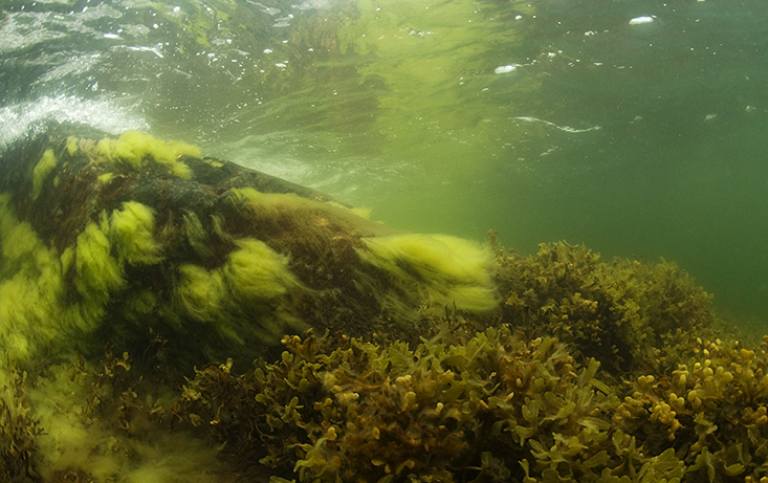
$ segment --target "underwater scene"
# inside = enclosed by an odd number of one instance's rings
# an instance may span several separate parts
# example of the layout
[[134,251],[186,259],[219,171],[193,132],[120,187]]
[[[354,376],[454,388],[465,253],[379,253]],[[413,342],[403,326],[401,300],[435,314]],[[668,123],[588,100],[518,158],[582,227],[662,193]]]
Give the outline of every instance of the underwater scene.
[[297,483],[566,483],[768,483],[768,162],[768,36],[768,12],[758,0],[532,0],[228,0],[160,2],[117,0],[0,0],[0,483]]

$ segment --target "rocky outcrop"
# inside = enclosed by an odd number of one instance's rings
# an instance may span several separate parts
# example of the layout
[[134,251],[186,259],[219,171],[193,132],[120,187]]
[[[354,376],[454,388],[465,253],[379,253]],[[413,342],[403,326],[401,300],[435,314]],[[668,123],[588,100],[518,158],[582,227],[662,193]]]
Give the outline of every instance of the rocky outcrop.
[[313,328],[339,330],[351,335],[378,332],[409,340],[429,329],[430,321],[448,311],[483,315],[492,312],[499,303],[492,277],[495,263],[491,250],[454,237],[404,234],[356,215],[355,211],[322,193],[222,160],[202,156],[197,146],[160,140],[134,131],[115,137],[58,126],[45,134],[20,144],[2,155],[0,181],[0,342],[12,359],[21,362],[74,350],[86,354],[101,353],[106,342],[135,352],[152,343],[164,343],[170,358],[189,366],[232,355],[254,357],[276,345],[285,333]]

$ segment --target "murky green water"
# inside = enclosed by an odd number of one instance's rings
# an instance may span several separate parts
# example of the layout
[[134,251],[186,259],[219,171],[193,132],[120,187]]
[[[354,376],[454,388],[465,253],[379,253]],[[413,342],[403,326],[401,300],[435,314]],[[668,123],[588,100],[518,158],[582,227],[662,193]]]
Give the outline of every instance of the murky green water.
[[503,245],[531,253],[539,242],[565,239],[610,256],[675,259],[713,293],[721,311],[755,319],[768,319],[768,185],[768,49],[764,29],[768,13],[759,0],[674,2],[593,0],[571,1],[306,0],[300,4],[287,1],[218,0],[165,3],[138,1],[4,1],[0,32],[0,146],[41,125],[47,119],[83,122],[113,132],[135,129],[199,144],[206,154],[223,157],[322,190],[352,204],[373,208],[372,218],[412,231],[448,233],[482,240],[490,227],[498,231]]

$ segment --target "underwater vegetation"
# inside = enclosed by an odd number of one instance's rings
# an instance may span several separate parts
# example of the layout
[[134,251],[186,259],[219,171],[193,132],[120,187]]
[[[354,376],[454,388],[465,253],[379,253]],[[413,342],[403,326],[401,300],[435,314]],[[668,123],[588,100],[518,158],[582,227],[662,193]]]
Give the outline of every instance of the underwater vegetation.
[[[505,329],[488,329],[461,344],[423,343],[412,352],[403,342],[382,346],[340,336],[294,336],[283,339],[288,350],[276,364],[257,363],[254,368],[236,378],[228,368],[212,366],[200,372],[185,388],[176,412],[232,443],[231,457],[245,461],[256,459],[285,478],[296,476],[305,481],[504,481],[523,472],[517,461],[530,456],[533,447],[545,454],[564,443],[578,448],[568,459],[575,466],[594,467],[597,443],[605,439],[609,416],[617,403],[613,395],[594,391],[596,362],[578,370],[564,346],[551,338],[522,342]],[[234,415],[228,407],[243,408]]]
[[[531,333],[553,330],[548,318],[519,319],[466,336],[446,319],[443,333],[412,348],[403,342],[373,343],[337,335],[285,337],[283,358],[270,365],[261,360],[240,376],[234,376],[230,365],[208,366],[186,385],[175,413],[191,424],[208,429],[220,441],[236,442],[225,457],[245,461],[258,460],[284,478],[305,481],[474,481],[565,482],[689,482],[768,481],[766,406],[768,402],[768,337],[753,351],[737,340],[703,339],[699,335],[720,333],[704,292],[678,267],[665,261],[652,265],[620,260],[604,265],[584,247],[559,243],[542,246],[538,256],[501,258],[499,262],[509,275],[509,263],[516,265],[518,278],[503,281],[512,285],[523,284],[531,301],[533,284],[524,277],[558,259],[567,266],[579,258],[586,262],[550,291],[562,295],[560,314],[571,308],[575,290],[593,287],[590,304],[610,302],[624,306],[640,295],[651,308],[635,316],[648,334],[661,334],[658,338],[638,337],[627,342],[629,353],[644,355],[639,368],[622,371],[620,363],[605,368],[577,338],[567,344],[551,336],[532,338]],[[636,290],[607,298],[608,287],[635,286]],[[679,327],[667,326],[669,313],[675,313]],[[589,336],[589,323],[580,332]],[[663,350],[653,348],[658,339]],[[231,403],[237,414],[226,410]]]
[[768,475],[768,337],[752,345],[715,315],[709,295],[677,264],[616,259],[606,262],[581,244],[543,243],[535,255],[523,256],[490,243],[481,244],[448,236],[402,233],[369,220],[323,194],[220,160],[202,157],[195,146],[158,140],[148,134],[128,133],[116,138],[64,128],[4,154],[0,190],[0,379],[0,480],[12,482],[64,483],[298,481],[315,483],[410,482],[767,483]]
[[[768,337],[756,350],[746,349],[738,342],[700,340],[690,359],[669,374],[649,374],[618,382],[593,358],[580,363],[563,343],[552,337],[528,339],[507,324],[465,337],[446,332],[411,349],[405,342],[370,342],[338,334],[285,336],[283,356],[271,363],[260,358],[240,373],[232,360],[202,368],[173,391],[141,376],[129,355],[115,356],[108,350],[99,365],[75,360],[62,372],[70,376],[40,383],[78,396],[81,411],[75,415],[112,443],[107,448],[92,440],[78,448],[89,456],[58,458],[55,472],[42,467],[41,475],[83,475],[81,481],[138,481],[118,478],[119,469],[140,467],[147,452],[142,445],[175,444],[185,440],[193,461],[175,461],[181,473],[205,466],[207,481],[264,481],[359,482],[363,481],[590,482],[758,482],[768,478],[766,408],[768,401]],[[46,460],[34,445],[29,448],[32,466]],[[141,469],[141,474],[163,475],[163,466]],[[42,448],[51,444],[45,434],[32,439]],[[178,481],[168,476],[156,481]],[[30,418],[30,431],[37,428]]]
[[616,374],[639,371],[664,372],[685,361],[698,336],[714,338],[712,331],[719,325],[711,306],[711,296],[700,287],[676,264],[662,259],[659,263],[650,264],[628,259],[617,259],[607,262],[600,261],[600,256],[583,246],[573,246],[561,242],[540,245],[538,253],[525,257],[514,254],[502,259],[509,290],[504,306],[505,318],[533,334],[550,334],[569,344],[583,356],[594,357],[603,364],[603,369]]
[[26,374],[11,368],[3,368],[0,378],[0,481],[9,482],[18,481],[28,474],[35,474],[33,467],[34,463],[33,456],[37,449],[36,438],[42,433],[42,429],[30,414],[29,402],[24,393],[24,389]]

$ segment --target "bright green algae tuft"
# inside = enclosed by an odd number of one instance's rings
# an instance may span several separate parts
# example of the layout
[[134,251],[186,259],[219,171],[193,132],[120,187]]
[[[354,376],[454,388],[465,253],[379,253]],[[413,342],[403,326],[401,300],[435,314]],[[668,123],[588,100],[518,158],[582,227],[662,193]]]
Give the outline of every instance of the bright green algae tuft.
[[105,138],[99,141],[97,145],[99,154],[104,157],[99,157],[95,161],[127,166],[134,170],[139,170],[151,159],[156,163],[167,168],[170,174],[183,178],[190,178],[192,173],[188,166],[177,159],[182,154],[199,157],[201,153],[198,147],[186,143],[171,141],[167,142],[157,139],[150,135],[134,131],[130,131],[121,135],[117,140],[110,138]]
[[33,199],[37,199],[43,191],[43,186],[48,176],[54,169],[58,162],[52,149],[48,149],[35,167],[33,174],[33,193],[32,195]]
[[403,286],[410,286],[423,299],[422,303],[434,303],[446,306],[454,306],[458,309],[472,313],[488,312],[498,307],[499,301],[493,277],[496,268],[494,255],[490,248],[464,239],[443,235],[410,234],[362,239],[366,249],[359,251],[360,257],[365,261],[390,273]]

